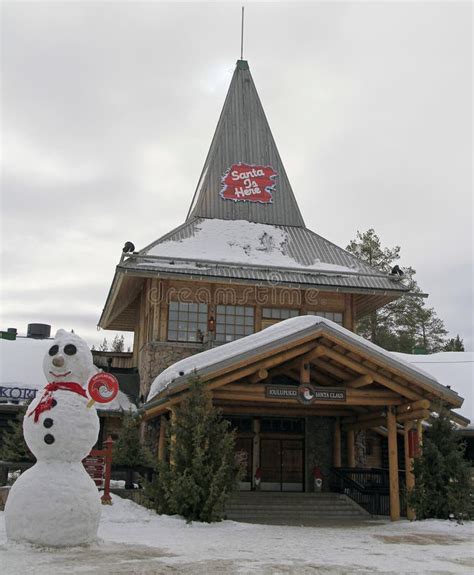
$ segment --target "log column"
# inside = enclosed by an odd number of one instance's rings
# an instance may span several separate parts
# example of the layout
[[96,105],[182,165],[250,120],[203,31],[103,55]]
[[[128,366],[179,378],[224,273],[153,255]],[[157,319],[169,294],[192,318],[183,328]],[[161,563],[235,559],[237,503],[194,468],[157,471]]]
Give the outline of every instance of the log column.
[[252,476],[251,480],[253,488],[255,488],[255,477],[257,469],[260,467],[260,419],[253,419],[253,429],[254,435],[253,439]]
[[[413,459],[410,455],[409,434],[413,426],[413,422],[407,421],[404,425],[404,439],[405,461],[405,473],[406,487],[407,493],[410,493],[413,489],[415,485],[415,480],[413,472]],[[412,508],[407,506],[407,517],[410,521],[415,519],[415,513]]]
[[387,417],[388,441],[389,463],[389,475],[390,497],[390,516],[392,521],[396,521],[400,519],[400,502],[399,487],[398,464],[397,433],[396,415],[391,408],[387,407]]
[[162,462],[165,458],[166,450],[166,434],[167,420],[165,415],[161,415],[160,420],[160,427],[158,447],[158,460]]
[[347,452],[348,466],[352,468],[356,468],[355,453],[355,434],[354,430],[348,430],[347,433]]
[[420,450],[423,444],[423,428],[422,421],[420,418],[417,422],[418,443],[419,448]]
[[[175,433],[172,432],[170,439],[170,464],[171,466],[175,466],[175,455],[176,441],[176,437]],[[176,408],[171,406],[170,410],[171,414],[170,419],[171,417],[171,430],[176,429],[175,425],[176,421]]]
[[336,417],[334,424],[333,449],[333,467],[337,468],[341,468],[341,433],[340,418]]

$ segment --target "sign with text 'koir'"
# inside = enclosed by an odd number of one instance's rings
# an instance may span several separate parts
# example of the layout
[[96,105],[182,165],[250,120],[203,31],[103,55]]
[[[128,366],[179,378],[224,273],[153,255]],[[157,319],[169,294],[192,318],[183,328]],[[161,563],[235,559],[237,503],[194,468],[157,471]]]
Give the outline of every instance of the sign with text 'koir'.
[[19,401],[26,400],[30,400],[35,398],[37,391],[36,389],[13,387],[0,386],[0,399]]
[[263,166],[238,163],[231,166],[224,174],[222,178],[222,188],[220,191],[220,197],[227,200],[266,203],[264,204],[272,203],[275,189],[275,179],[278,174],[271,166]]

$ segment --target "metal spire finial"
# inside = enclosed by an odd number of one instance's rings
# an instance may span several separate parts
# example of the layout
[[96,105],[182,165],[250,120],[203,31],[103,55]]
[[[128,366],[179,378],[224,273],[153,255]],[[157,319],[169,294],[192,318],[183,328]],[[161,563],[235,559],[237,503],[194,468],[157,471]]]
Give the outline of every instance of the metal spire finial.
[[242,10],[241,29],[241,60],[243,60],[243,52],[244,34],[244,6],[242,6]]

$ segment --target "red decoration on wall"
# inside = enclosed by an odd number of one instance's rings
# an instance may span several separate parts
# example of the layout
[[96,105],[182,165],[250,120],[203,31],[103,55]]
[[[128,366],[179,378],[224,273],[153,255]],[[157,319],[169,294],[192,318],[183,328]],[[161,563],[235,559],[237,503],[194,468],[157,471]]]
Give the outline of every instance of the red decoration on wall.
[[232,165],[222,177],[222,182],[223,186],[220,192],[221,198],[236,201],[243,201],[265,203],[272,203],[275,186],[274,178],[279,174],[270,166],[262,166],[239,163]]
[[417,457],[419,454],[419,439],[418,432],[417,430],[412,428],[408,432],[408,437],[409,457],[412,458]]

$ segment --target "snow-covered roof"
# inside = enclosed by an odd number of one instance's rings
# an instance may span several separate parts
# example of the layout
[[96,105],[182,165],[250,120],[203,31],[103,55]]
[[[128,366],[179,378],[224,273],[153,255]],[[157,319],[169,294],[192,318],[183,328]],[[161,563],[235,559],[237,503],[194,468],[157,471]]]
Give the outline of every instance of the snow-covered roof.
[[[255,87],[247,62],[240,60],[237,64],[217,127],[185,223],[135,253],[122,254],[98,325],[105,328],[133,330],[136,315],[134,305],[140,282],[133,289],[124,277],[158,277],[184,279],[213,280],[221,282],[241,281],[250,283],[261,282],[306,288],[314,286],[326,290],[339,289],[352,293],[371,294],[372,298],[367,313],[409,291],[399,276],[394,278],[370,266],[306,227]],[[250,201],[243,197],[224,197],[224,182],[228,174],[234,174],[237,166],[268,169],[272,172],[271,200]]]
[[205,219],[194,223],[194,234],[184,238],[170,238],[155,245],[146,251],[147,255],[195,260],[211,260],[223,263],[229,263],[259,266],[289,268],[302,268],[308,271],[317,270],[352,272],[359,270],[358,262],[354,259],[351,267],[324,262],[317,258],[311,262],[303,263],[292,257],[289,252],[289,246],[290,238],[288,232],[282,227],[265,224],[249,222],[244,220],[229,220]]
[[[18,338],[15,340],[0,339],[0,387],[40,390],[45,386],[47,382],[43,372],[43,359],[51,345],[52,339]],[[114,412],[118,411],[137,410],[135,406],[124,392],[120,391],[117,396],[111,403],[97,405],[98,411]]]
[[376,290],[387,295],[405,293],[408,287],[390,276],[372,268],[351,254],[306,228],[291,226],[280,226],[236,220],[204,219],[200,218],[186,223],[159,239],[136,254],[126,254],[118,269],[128,272],[135,271],[142,273],[147,271],[165,274],[211,277],[215,278],[266,281],[305,285],[334,286],[357,291]]
[[454,406],[462,403],[462,398],[454,391],[444,386],[446,382],[433,376],[427,371],[380,347],[327,319],[317,316],[299,316],[278,323],[252,335],[205,351],[179,361],[162,372],[153,382],[147,399],[148,403],[167,390],[170,394],[193,373],[205,378],[207,374],[221,370],[238,361],[248,360],[273,348],[303,339],[307,340],[312,335],[316,338],[322,335],[333,336],[339,340],[348,343],[365,355],[370,354],[371,358],[376,358],[389,368],[397,370],[418,381],[427,389],[452,401]]
[[393,355],[430,374],[445,385],[448,385],[461,396],[465,399],[461,408],[457,410],[461,415],[471,420],[471,424],[469,428],[474,429],[474,352],[442,352],[429,355],[415,355],[395,353]]

